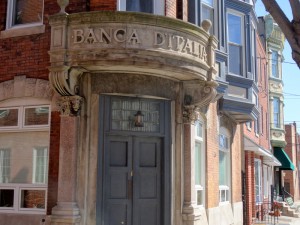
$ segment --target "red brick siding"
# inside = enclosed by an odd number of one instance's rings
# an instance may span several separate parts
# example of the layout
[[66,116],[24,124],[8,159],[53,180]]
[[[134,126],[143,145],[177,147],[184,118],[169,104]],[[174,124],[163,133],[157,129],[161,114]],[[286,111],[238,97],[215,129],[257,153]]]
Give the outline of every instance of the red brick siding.
[[252,218],[255,217],[255,191],[254,187],[255,183],[254,176],[254,153],[250,151],[246,151],[245,154],[245,163],[246,183],[246,207],[247,217],[245,223],[247,225],[251,225],[252,223]]
[[58,181],[59,159],[59,153],[60,131],[60,113],[58,112],[52,112],[51,115],[51,120],[50,139],[50,143],[49,162],[49,166],[48,187],[48,195],[47,210],[47,214],[51,214],[51,212],[52,208],[56,205],[57,201],[58,185]]
[[177,5],[175,0],[166,0],[165,5],[165,12],[166,16],[174,18],[178,17],[177,16]]
[[93,11],[101,11],[99,10],[106,11],[116,11],[117,9],[117,0],[90,0],[90,10]]

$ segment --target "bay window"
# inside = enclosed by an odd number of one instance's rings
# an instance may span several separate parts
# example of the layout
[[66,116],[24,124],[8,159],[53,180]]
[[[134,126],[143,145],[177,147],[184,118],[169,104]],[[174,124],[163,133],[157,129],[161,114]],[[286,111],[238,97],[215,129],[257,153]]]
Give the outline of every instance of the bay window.
[[228,30],[228,43],[229,63],[229,73],[231,73],[237,75],[242,75],[243,69],[243,65],[242,61],[243,55],[242,57],[243,52],[242,29],[243,20],[241,16],[239,15],[229,13],[227,14]]
[[164,5],[164,1],[158,0],[118,0],[117,5],[118,10],[121,11],[128,11],[141,12],[155,14],[159,15],[163,15],[165,14],[164,9],[165,9]]
[[227,131],[226,130],[221,128],[219,136],[219,199],[220,203],[225,203],[230,201],[230,188],[231,176],[230,167],[231,163],[230,152],[230,145],[229,141],[230,139]]
[[50,114],[50,107],[47,105],[23,106],[0,108],[0,212],[17,213],[25,213],[44,214],[46,210],[47,184],[48,170],[48,157]]

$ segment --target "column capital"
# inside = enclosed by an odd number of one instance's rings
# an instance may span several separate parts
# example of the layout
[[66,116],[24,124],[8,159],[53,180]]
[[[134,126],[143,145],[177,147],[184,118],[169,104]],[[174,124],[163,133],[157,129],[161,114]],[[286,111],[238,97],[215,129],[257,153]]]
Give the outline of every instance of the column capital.
[[61,114],[61,116],[78,116],[80,111],[83,100],[83,98],[77,95],[73,95],[75,96],[61,96],[57,102],[57,104]]

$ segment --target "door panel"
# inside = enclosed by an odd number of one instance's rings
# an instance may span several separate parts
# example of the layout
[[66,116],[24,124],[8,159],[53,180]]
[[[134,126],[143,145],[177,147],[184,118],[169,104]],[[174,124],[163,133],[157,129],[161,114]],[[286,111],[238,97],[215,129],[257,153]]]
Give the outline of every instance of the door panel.
[[161,139],[152,137],[134,137],[134,149],[133,158],[134,176],[133,185],[134,189],[133,210],[133,225],[160,225],[161,218],[160,220],[161,190]]
[[104,186],[104,217],[105,225],[117,225],[126,224],[131,225],[132,206],[132,202],[130,198],[129,194],[131,187],[130,182],[131,178],[132,162],[132,138],[119,136],[109,136],[106,138],[105,153],[105,163]]

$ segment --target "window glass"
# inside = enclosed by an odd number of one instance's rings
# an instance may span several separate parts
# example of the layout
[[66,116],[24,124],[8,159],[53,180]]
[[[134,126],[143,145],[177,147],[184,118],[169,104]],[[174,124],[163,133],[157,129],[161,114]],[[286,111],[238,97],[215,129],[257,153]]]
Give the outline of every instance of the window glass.
[[229,13],[227,17],[228,21],[228,25],[227,23],[228,31],[228,43],[229,63],[229,72],[234,74],[241,75],[242,75],[242,31],[241,27],[242,23],[242,17],[236,15],[230,14]]
[[153,0],[126,0],[126,11],[133,11],[140,12],[153,13]]
[[33,149],[33,159],[34,163],[33,168],[33,183],[39,183],[46,184],[47,182],[48,164],[48,151],[47,147],[37,147]]
[[254,163],[255,165],[255,191],[256,199],[256,203],[258,203],[262,201],[262,186],[261,169],[261,161],[259,159],[255,159]]
[[241,37],[241,18],[242,17],[231,14],[228,14],[228,30],[229,42],[241,45],[242,44]]
[[44,190],[38,190],[30,189],[28,190],[24,189],[22,190],[21,191],[21,198],[20,207],[23,208],[28,208],[41,209],[45,209],[46,191]]
[[280,77],[278,75],[278,52],[276,51],[272,51],[272,76],[276,78]]
[[49,107],[33,107],[31,108],[25,108],[25,117],[24,124],[25,126],[36,125],[47,125],[49,122]]
[[0,189],[0,209],[3,208],[12,208],[14,203],[14,191],[13,189],[9,189],[3,188],[5,189]]
[[280,126],[280,103],[279,98],[274,98],[273,101],[273,123],[274,127],[279,128]]
[[0,128],[3,127],[11,127],[18,126],[18,114],[19,110],[14,108],[8,108],[6,109],[0,109]]
[[15,26],[16,25],[20,25],[36,23],[41,23],[43,19],[43,0],[11,0],[9,1],[8,2],[8,17],[9,15],[8,21],[12,21],[9,25],[9,27]]
[[205,153],[203,139],[203,125],[201,121],[196,121],[195,126],[195,187],[196,193],[197,205],[202,205],[204,204],[204,200],[205,172],[205,164],[204,166],[205,160]]
[[165,13],[165,8],[164,6],[165,2],[160,0],[117,0],[117,9],[121,11],[128,11],[139,12],[150,13],[160,15],[164,15]]
[[219,135],[219,194],[219,198],[220,202],[227,202],[229,201],[229,197],[230,177],[230,155],[229,142],[229,138],[227,134],[223,133],[222,128],[221,131]]
[[2,148],[4,149],[0,149],[0,183],[8,183],[10,180],[10,160],[11,162],[10,155],[10,149],[8,149]]

